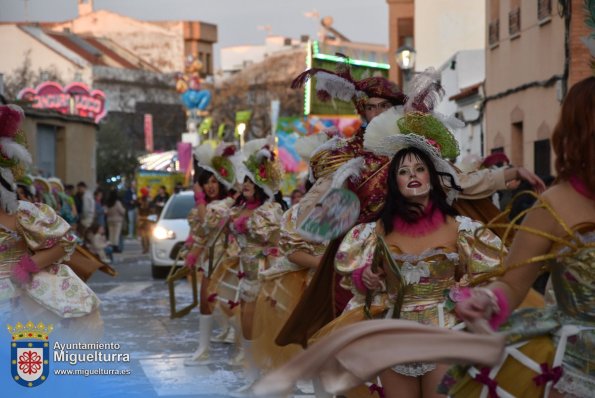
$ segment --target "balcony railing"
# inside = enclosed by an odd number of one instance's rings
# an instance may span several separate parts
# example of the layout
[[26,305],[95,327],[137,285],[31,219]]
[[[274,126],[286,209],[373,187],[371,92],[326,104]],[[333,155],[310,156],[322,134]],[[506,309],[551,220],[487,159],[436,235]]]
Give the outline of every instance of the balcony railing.
[[538,20],[541,21],[546,19],[550,17],[552,12],[552,4],[551,0],[537,0],[538,4]]
[[495,20],[489,23],[489,33],[488,38],[490,47],[491,46],[496,45],[499,41],[499,20]]
[[521,26],[521,22],[520,7],[515,9],[514,9],[509,12],[509,34],[511,37],[516,36],[520,34]]

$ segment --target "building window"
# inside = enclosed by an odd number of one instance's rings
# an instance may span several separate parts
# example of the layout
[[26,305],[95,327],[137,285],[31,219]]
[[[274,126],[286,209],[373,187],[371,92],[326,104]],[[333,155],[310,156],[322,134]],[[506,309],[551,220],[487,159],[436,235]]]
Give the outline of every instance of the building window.
[[509,15],[509,34],[511,39],[519,36],[520,35],[521,27],[521,20],[520,7],[517,7],[510,10]]
[[496,47],[499,41],[499,26],[500,0],[490,0],[489,7],[489,13],[488,38],[488,43],[490,47]]
[[550,139],[542,139],[534,142],[534,173],[543,178],[551,175],[551,156]]
[[57,127],[55,126],[43,124],[37,124],[36,143],[36,166],[42,176],[47,177],[56,176],[56,149]]
[[542,23],[550,20],[551,18],[552,7],[551,0],[537,0],[538,4],[538,11],[537,9],[539,23]]
[[511,136],[511,154],[510,159],[512,164],[516,166],[524,166],[524,152],[523,129],[523,122],[518,122],[516,123],[512,123]]

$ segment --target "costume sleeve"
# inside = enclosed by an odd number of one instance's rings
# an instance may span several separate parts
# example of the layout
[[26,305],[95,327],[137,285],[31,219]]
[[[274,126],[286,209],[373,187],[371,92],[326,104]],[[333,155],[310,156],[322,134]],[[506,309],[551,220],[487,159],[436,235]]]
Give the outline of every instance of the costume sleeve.
[[275,202],[268,202],[255,209],[254,211],[247,221],[247,228],[250,239],[263,245],[278,245],[280,234],[280,225],[282,217],[282,210],[280,205]]
[[211,234],[219,230],[229,217],[231,208],[234,202],[231,198],[210,202],[206,207],[206,212],[203,220],[200,219],[196,211],[191,212],[189,215],[189,223],[191,215],[193,217],[193,221],[191,224],[191,233],[193,241],[200,246],[205,246],[210,238]]
[[323,244],[307,241],[300,235],[297,229],[297,219],[299,209],[299,205],[292,207],[283,214],[283,218],[281,222],[281,227],[279,245],[280,248],[286,256],[298,251],[302,251],[314,256],[318,256],[323,254],[326,246]]
[[338,272],[344,275],[349,275],[358,269],[371,265],[373,259],[377,241],[377,236],[374,230],[376,225],[373,221],[372,223],[358,224],[349,231],[341,243],[335,257],[335,267]]
[[[482,228],[484,224],[463,216],[455,218],[459,224],[457,245],[459,254],[460,262],[461,285],[466,285],[469,279],[479,274],[492,271],[501,265],[500,263],[499,254],[503,244],[499,237],[490,230],[486,228]],[[476,236],[476,231],[481,228],[478,236]]]
[[18,229],[30,250],[35,251],[51,248],[59,244],[65,251],[65,256],[57,262],[68,260],[75,249],[76,245],[76,235],[72,232],[69,224],[57,214],[52,208],[47,205],[39,203],[35,204],[23,201],[20,201],[17,213],[17,219]]
[[501,168],[497,169],[484,169],[469,173],[460,173],[458,176],[459,184],[463,190],[460,195],[461,198],[468,199],[479,199],[488,197],[497,191],[500,190],[506,189],[506,183],[504,175],[505,168]]

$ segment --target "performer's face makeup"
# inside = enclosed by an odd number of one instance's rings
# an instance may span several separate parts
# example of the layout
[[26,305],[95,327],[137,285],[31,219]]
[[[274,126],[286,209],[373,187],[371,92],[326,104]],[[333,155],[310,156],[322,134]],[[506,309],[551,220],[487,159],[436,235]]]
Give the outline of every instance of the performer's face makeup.
[[242,189],[242,194],[246,200],[250,200],[254,198],[255,192],[255,184],[247,177],[246,177],[243,184]]
[[218,198],[220,193],[219,190],[220,189],[219,184],[215,176],[211,176],[204,185],[203,188],[207,197],[211,200],[216,199]]
[[404,157],[397,170],[397,184],[400,192],[406,199],[423,198],[429,196],[430,186],[430,174],[427,166],[423,161],[412,154],[409,154]]
[[389,109],[393,106],[390,101],[383,98],[373,97],[367,100],[364,106],[364,111],[366,120],[368,123],[372,121],[373,118],[379,115]]

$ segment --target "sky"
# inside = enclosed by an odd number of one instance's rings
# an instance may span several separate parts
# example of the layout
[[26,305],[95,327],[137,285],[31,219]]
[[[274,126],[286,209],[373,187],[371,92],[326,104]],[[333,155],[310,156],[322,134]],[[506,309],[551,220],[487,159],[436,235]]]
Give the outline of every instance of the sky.
[[[249,44],[263,44],[266,32],[257,28],[261,26],[270,26],[272,34],[299,38],[303,33],[315,38],[320,25],[318,19],[307,18],[304,13],[317,10],[321,17],[329,15],[334,18],[333,27],[353,41],[373,43],[388,45],[388,6],[385,0],[208,0],[94,0],[95,9],[105,9],[138,19],[149,20],[200,20],[218,25],[218,47]],[[41,21],[63,21],[77,17],[77,0],[0,0],[0,22]]]

